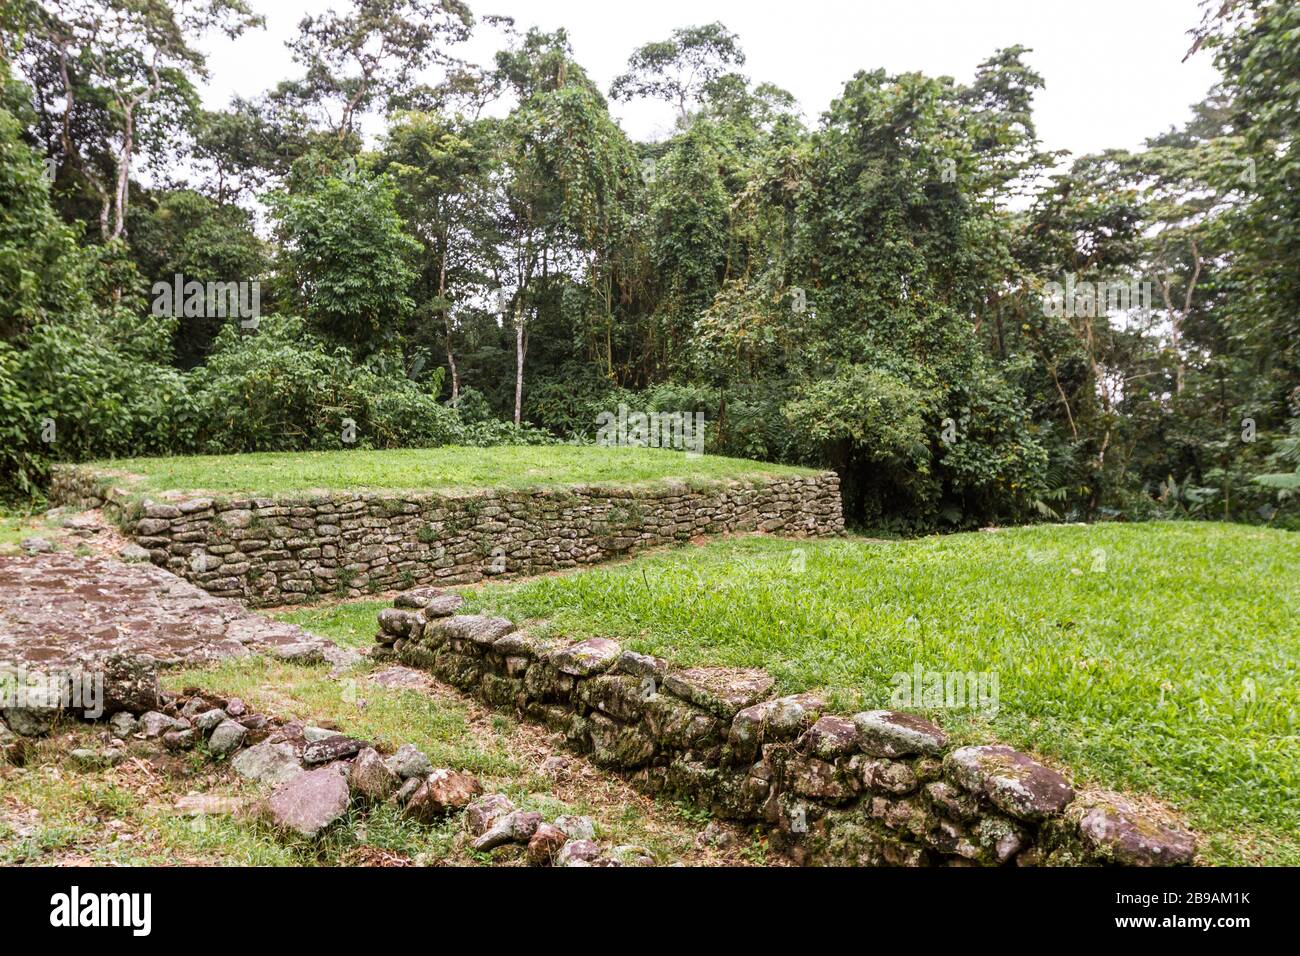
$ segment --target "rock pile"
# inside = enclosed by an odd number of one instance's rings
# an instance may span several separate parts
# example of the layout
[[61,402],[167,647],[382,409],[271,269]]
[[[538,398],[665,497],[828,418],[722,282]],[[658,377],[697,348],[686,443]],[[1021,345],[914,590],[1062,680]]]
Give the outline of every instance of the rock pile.
[[[434,767],[426,755],[409,742],[386,756],[369,743],[332,730],[250,711],[244,701],[189,688],[176,696],[156,690],[144,711],[117,710],[106,722],[100,745],[76,747],[67,754],[71,766],[81,770],[96,770],[117,765],[130,756],[132,743],[150,742],[168,751],[200,750],[213,759],[227,760],[239,776],[271,788],[266,798],[253,804],[254,812],[285,836],[315,840],[354,810],[363,811],[381,804],[394,805],[415,822],[433,825],[461,812],[473,850],[484,853],[516,845],[531,865],[607,866],[652,865],[653,855],[638,847],[603,848],[595,842],[595,826],[588,817],[564,816],[547,823],[540,812],[520,811],[504,793],[486,794],[478,778],[458,770]],[[241,801],[198,794],[179,800],[176,810],[189,814],[246,813],[250,808]],[[20,739],[0,721],[0,747],[16,746]]]

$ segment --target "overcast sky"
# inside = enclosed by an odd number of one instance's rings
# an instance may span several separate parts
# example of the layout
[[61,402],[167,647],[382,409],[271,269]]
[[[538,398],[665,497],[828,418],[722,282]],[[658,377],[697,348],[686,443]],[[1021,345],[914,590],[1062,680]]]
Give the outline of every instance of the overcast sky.
[[[568,28],[576,58],[606,91],[636,45],[667,38],[672,28],[720,20],[738,35],[748,59],[744,71],[756,81],[770,81],[795,93],[811,125],[857,70],[883,68],[890,72],[917,71],[969,81],[977,64],[998,48],[1020,43],[1033,49],[1028,59],[1047,84],[1036,100],[1035,115],[1043,146],[1081,154],[1111,147],[1137,147],[1146,137],[1183,122],[1218,77],[1205,53],[1181,63],[1190,42],[1187,32],[1201,20],[1199,0],[877,0],[800,0],[790,4],[751,0],[655,0],[641,3],[589,0],[469,0],[476,17],[491,13],[513,16],[519,27]],[[232,41],[214,39],[204,44],[213,78],[204,95],[208,107],[224,106],[234,93],[252,97],[297,72],[284,45],[305,13],[345,8],[347,0],[251,0],[252,6],[265,15],[268,27]],[[671,128],[672,110],[662,103],[612,104],[613,111],[633,138],[659,138]],[[480,26],[475,39],[457,50],[462,57],[486,63],[500,44],[500,36]]]

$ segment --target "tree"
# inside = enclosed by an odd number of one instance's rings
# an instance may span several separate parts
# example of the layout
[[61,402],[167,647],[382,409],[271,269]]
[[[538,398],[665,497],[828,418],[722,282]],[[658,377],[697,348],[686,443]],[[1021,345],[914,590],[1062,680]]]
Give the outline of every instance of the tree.
[[[353,134],[356,115],[378,104],[388,109],[390,102],[408,90],[416,73],[432,64],[449,62],[441,44],[461,42],[470,36],[473,20],[469,7],[460,0],[353,0],[352,10],[345,15],[329,11],[316,17],[306,16],[299,24],[299,36],[288,43],[294,60],[307,70],[302,80],[282,85],[280,95],[296,102],[320,105],[326,112],[325,121],[340,141]],[[327,115],[331,106],[338,109],[337,117]]]
[[487,294],[496,238],[492,217],[492,182],[496,171],[495,124],[488,121],[449,120],[429,113],[406,113],[399,115],[387,135],[381,166],[398,187],[397,203],[411,233],[424,244],[424,268],[416,311],[439,317],[443,332],[443,344],[451,379],[451,399],[454,406],[460,399],[460,378],[455,349],[455,299]]
[[[185,126],[195,114],[197,95],[190,75],[205,76],[204,59],[193,44],[213,29],[232,37],[264,22],[241,0],[46,0],[30,7],[29,26],[33,40],[25,59],[37,72],[55,73],[63,99],[58,115],[57,142],[47,144],[62,166],[70,165],[98,202],[100,234],[104,240],[118,239],[126,233],[132,170],[141,149],[158,148],[168,132]],[[73,132],[98,126],[101,142],[78,141]],[[96,124],[74,122],[82,106],[99,116]],[[101,161],[82,153],[99,153]]]
[[276,224],[276,234],[283,245],[282,264],[292,280],[294,299],[327,337],[347,346],[362,359],[392,343],[413,306],[409,293],[416,276],[411,264],[420,251],[420,243],[405,233],[403,220],[396,209],[396,189],[388,178],[358,175],[346,180],[331,176],[319,180],[299,193],[277,193],[268,198]]
[[684,125],[689,117],[690,107],[698,102],[705,90],[727,72],[728,68],[743,66],[746,60],[737,38],[720,21],[709,24],[675,29],[669,39],[642,45],[631,54],[626,72],[615,79],[611,87],[611,97],[616,100],[649,97],[666,101],[676,106],[679,122]]
[[515,334],[515,371],[514,422],[522,421],[524,371],[530,319],[561,281],[574,281],[585,273],[603,285],[603,314],[610,314],[615,253],[639,179],[630,143],[610,118],[605,100],[580,67],[571,61],[567,36],[562,30],[549,35],[532,29],[515,48],[497,54],[498,74],[516,93],[520,101],[503,125],[501,144],[503,159],[498,208],[499,262],[503,282],[502,304]]
[[[132,222],[132,249],[148,287],[158,280],[171,285],[176,274],[184,275],[185,281],[228,283],[262,281],[269,271],[270,249],[254,232],[251,213],[233,204],[222,205],[202,194],[187,190],[165,191],[160,197],[148,196],[145,203],[137,203]],[[191,368],[203,362],[221,326],[235,318],[188,317],[178,325],[173,343],[173,362],[183,368]]]

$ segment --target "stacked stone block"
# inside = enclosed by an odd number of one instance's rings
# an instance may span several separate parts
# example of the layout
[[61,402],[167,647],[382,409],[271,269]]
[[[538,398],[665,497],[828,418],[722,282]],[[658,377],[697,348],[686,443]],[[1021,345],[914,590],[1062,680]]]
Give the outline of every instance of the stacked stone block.
[[752,531],[807,536],[837,535],[844,530],[838,478],[834,473],[689,486],[674,481],[627,488],[595,486],[465,493],[341,493],[285,498],[176,497],[139,501],[113,487],[110,478],[79,465],[56,468],[50,498],[57,504],[103,507],[150,555],[151,560],[216,595],[237,598],[255,607],[299,603],[324,595],[349,597],[432,584],[468,584],[493,576],[537,574],[598,563],[700,536]]
[[441,679],[490,704],[546,724],[599,766],[624,773],[647,792],[689,798],[724,819],[767,826],[775,842],[802,863],[836,865],[1167,865],[1191,863],[1196,843],[1189,833],[1116,794],[1076,793],[1063,774],[1003,744],[954,747],[940,727],[914,714],[880,710],[845,716],[828,713],[824,699],[814,692],[774,698],[772,678],[759,669],[675,668],[665,660],[625,650],[615,641],[597,637],[575,642],[516,627],[508,619],[459,614],[461,598],[423,588],[400,596],[396,607],[381,612],[374,656],[428,669]]

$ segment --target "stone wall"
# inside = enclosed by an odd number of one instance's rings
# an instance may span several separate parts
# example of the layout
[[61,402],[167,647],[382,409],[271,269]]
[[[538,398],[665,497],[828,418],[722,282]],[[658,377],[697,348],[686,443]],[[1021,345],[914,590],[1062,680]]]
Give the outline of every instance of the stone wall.
[[217,595],[238,598],[254,606],[297,603],[325,594],[350,597],[429,584],[467,584],[495,575],[536,574],[600,562],[703,535],[751,531],[816,536],[840,534],[843,524],[838,478],[834,473],[689,485],[671,482],[624,488],[596,486],[462,493],[334,493],[297,497],[232,499],[168,496],[142,501],[114,486],[112,477],[81,466],[59,466],[55,471],[49,496],[55,504],[101,507],[148,553],[151,560]]
[[774,842],[806,865],[1172,865],[1192,862],[1196,841],[1169,818],[1138,807],[1119,794],[1077,793],[1063,774],[1005,745],[953,746],[939,727],[915,715],[881,710],[843,716],[826,713],[826,703],[813,692],[773,699],[773,680],[761,670],[672,667],[664,660],[623,650],[616,642],[598,637],[576,643],[516,629],[507,619],[457,614],[462,598],[422,588],[399,596],[396,607],[381,612],[374,656],[420,667],[486,702],[548,725],[599,765],[627,774],[646,792],[689,798],[721,818],[766,826]]

